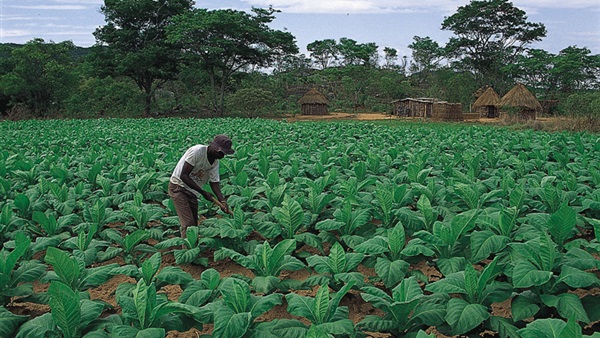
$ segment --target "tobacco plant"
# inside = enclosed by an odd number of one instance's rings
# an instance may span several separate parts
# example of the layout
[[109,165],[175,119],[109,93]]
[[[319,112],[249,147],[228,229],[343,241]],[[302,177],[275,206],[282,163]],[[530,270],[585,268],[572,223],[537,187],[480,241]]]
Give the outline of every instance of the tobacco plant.
[[280,275],[283,270],[295,271],[305,268],[305,265],[297,258],[290,255],[296,249],[296,241],[292,239],[287,239],[278,243],[273,247],[266,241],[262,244],[257,245],[251,254],[246,256],[240,254],[230,249],[225,248],[215,254],[215,260],[229,257],[241,265],[251,270],[254,274],[251,284],[255,291],[266,294],[271,292],[276,289],[286,290],[293,285],[296,289],[300,287],[300,281],[280,280]]
[[436,294],[429,296],[425,296],[415,277],[411,277],[404,280],[393,289],[391,291],[391,295],[380,289],[372,286],[366,286],[361,289],[361,296],[364,300],[385,313],[383,317],[372,315],[368,315],[356,325],[361,329],[372,332],[388,333],[395,337],[414,337],[421,329],[442,324],[446,315],[446,309],[443,305],[448,301],[448,297],[442,294]]

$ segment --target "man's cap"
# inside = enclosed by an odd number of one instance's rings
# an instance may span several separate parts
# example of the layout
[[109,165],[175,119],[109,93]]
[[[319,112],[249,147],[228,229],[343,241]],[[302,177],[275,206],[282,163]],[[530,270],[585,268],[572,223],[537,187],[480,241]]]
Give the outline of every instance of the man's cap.
[[214,141],[213,139],[212,144],[216,147],[217,151],[221,151],[225,154],[231,155],[235,152],[232,148],[232,142],[231,140],[228,136],[221,134],[215,136]]

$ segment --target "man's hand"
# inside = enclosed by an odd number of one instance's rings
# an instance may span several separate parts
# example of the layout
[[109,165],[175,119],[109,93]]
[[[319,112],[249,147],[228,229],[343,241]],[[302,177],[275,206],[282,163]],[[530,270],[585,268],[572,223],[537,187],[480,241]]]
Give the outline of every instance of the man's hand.
[[231,213],[231,212],[226,201],[219,201],[219,206],[224,213]]

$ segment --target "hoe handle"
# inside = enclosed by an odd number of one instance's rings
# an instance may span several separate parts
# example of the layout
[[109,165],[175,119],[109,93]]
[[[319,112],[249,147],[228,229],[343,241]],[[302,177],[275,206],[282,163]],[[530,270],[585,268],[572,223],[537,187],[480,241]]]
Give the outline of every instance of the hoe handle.
[[[218,206],[222,209],[224,208],[224,206],[221,202],[216,199],[216,197],[212,196],[212,201]],[[233,215],[233,211],[229,209],[228,210],[227,214]]]

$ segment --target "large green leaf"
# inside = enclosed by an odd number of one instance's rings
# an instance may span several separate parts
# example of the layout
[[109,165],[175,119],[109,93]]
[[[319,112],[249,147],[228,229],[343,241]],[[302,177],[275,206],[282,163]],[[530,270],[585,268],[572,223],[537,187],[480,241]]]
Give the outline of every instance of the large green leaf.
[[471,210],[467,211],[457,215],[452,219],[451,223],[452,231],[452,235],[453,241],[449,243],[454,243],[459,240],[460,237],[475,227],[475,223],[477,219],[479,211],[476,208]]
[[534,286],[539,286],[544,284],[549,281],[553,274],[551,271],[543,271],[539,270],[532,264],[525,260],[519,260],[513,269],[512,281],[515,288],[528,288]]
[[13,337],[16,329],[20,325],[28,319],[28,316],[20,315],[16,315],[9,311],[3,307],[0,307],[0,337]]
[[236,313],[229,308],[222,307],[217,310],[214,315],[215,320],[214,324],[213,337],[218,338],[240,338],[245,335],[252,321],[252,317],[250,312],[242,312]]
[[450,294],[455,293],[466,294],[467,292],[465,285],[465,273],[462,271],[447,275],[446,277],[427,285],[425,288],[426,291],[437,293],[446,293]]
[[252,303],[252,307],[251,305],[250,311],[252,318],[256,318],[270,310],[276,306],[282,304],[282,294],[271,294],[264,296],[253,296]]
[[471,234],[470,238],[471,242],[471,262],[476,263],[481,261],[487,258],[492,254],[498,253],[504,249],[511,240],[508,237],[494,234],[492,231],[476,231]]
[[274,208],[273,214],[283,229],[283,234],[285,238],[291,239],[299,228],[301,227],[304,219],[304,214],[300,204],[296,201],[291,198],[286,194],[281,207]]
[[162,258],[160,253],[155,253],[149,258],[145,260],[142,264],[141,270],[144,281],[149,286],[152,281],[154,276],[158,271],[162,262]]
[[249,312],[250,298],[250,288],[247,283],[241,280],[234,278],[228,278],[222,283],[220,290],[224,301],[226,305],[236,313],[242,313]]
[[499,334],[501,338],[521,338],[517,331],[518,329],[509,319],[497,316],[491,316],[489,319],[489,325],[491,329]]
[[48,290],[50,297],[49,303],[53,320],[60,329],[65,338],[76,337],[79,325],[82,317],[80,307],[79,294],[73,290],[67,285],[59,281],[53,281]]
[[560,315],[565,319],[572,318],[578,321],[585,323],[589,323],[590,321],[580,299],[577,295],[568,293],[564,293],[557,295],[549,295],[541,294],[540,297],[544,304],[548,306],[555,307]]
[[569,286],[573,288],[585,288],[590,287],[596,285],[600,285],[600,281],[596,275],[590,272],[583,271],[581,270],[567,265],[563,265],[562,268],[561,273],[557,281],[558,282],[563,282]]
[[511,301],[511,309],[512,317],[514,321],[520,321],[534,316],[538,312],[540,308],[535,302],[532,296],[520,295],[515,297]]
[[379,277],[381,277],[386,287],[390,288],[393,287],[401,281],[409,270],[410,265],[407,261],[399,260],[391,261],[386,258],[379,257],[377,260],[375,268],[375,271]]
[[490,315],[485,307],[479,304],[470,304],[463,300],[458,298],[452,298],[448,303],[445,319],[452,328],[452,334],[463,334],[473,329],[483,323]]
[[561,208],[551,215],[548,225],[548,229],[552,237],[555,241],[561,247],[567,239],[571,237],[576,224],[576,213],[573,208],[572,208],[564,204]]
[[521,336],[523,338],[568,338],[561,335],[561,334],[567,325],[567,323],[559,319],[548,318],[546,319],[538,319],[530,323],[524,328],[517,331]]
[[21,232],[17,232],[15,240],[15,249],[8,254],[4,260],[0,262],[0,266],[2,269],[0,272],[6,275],[10,275],[14,269],[17,262],[27,251],[31,242],[31,240]]
[[53,266],[55,272],[62,282],[72,287],[74,286],[76,281],[79,279],[81,271],[79,265],[76,260],[68,256],[68,254],[61,250],[54,247],[49,247],[46,251],[45,261]]
[[53,314],[48,313],[27,321],[20,326],[15,337],[16,338],[44,337],[48,337],[49,333],[57,330],[56,327],[55,321],[53,321]]

